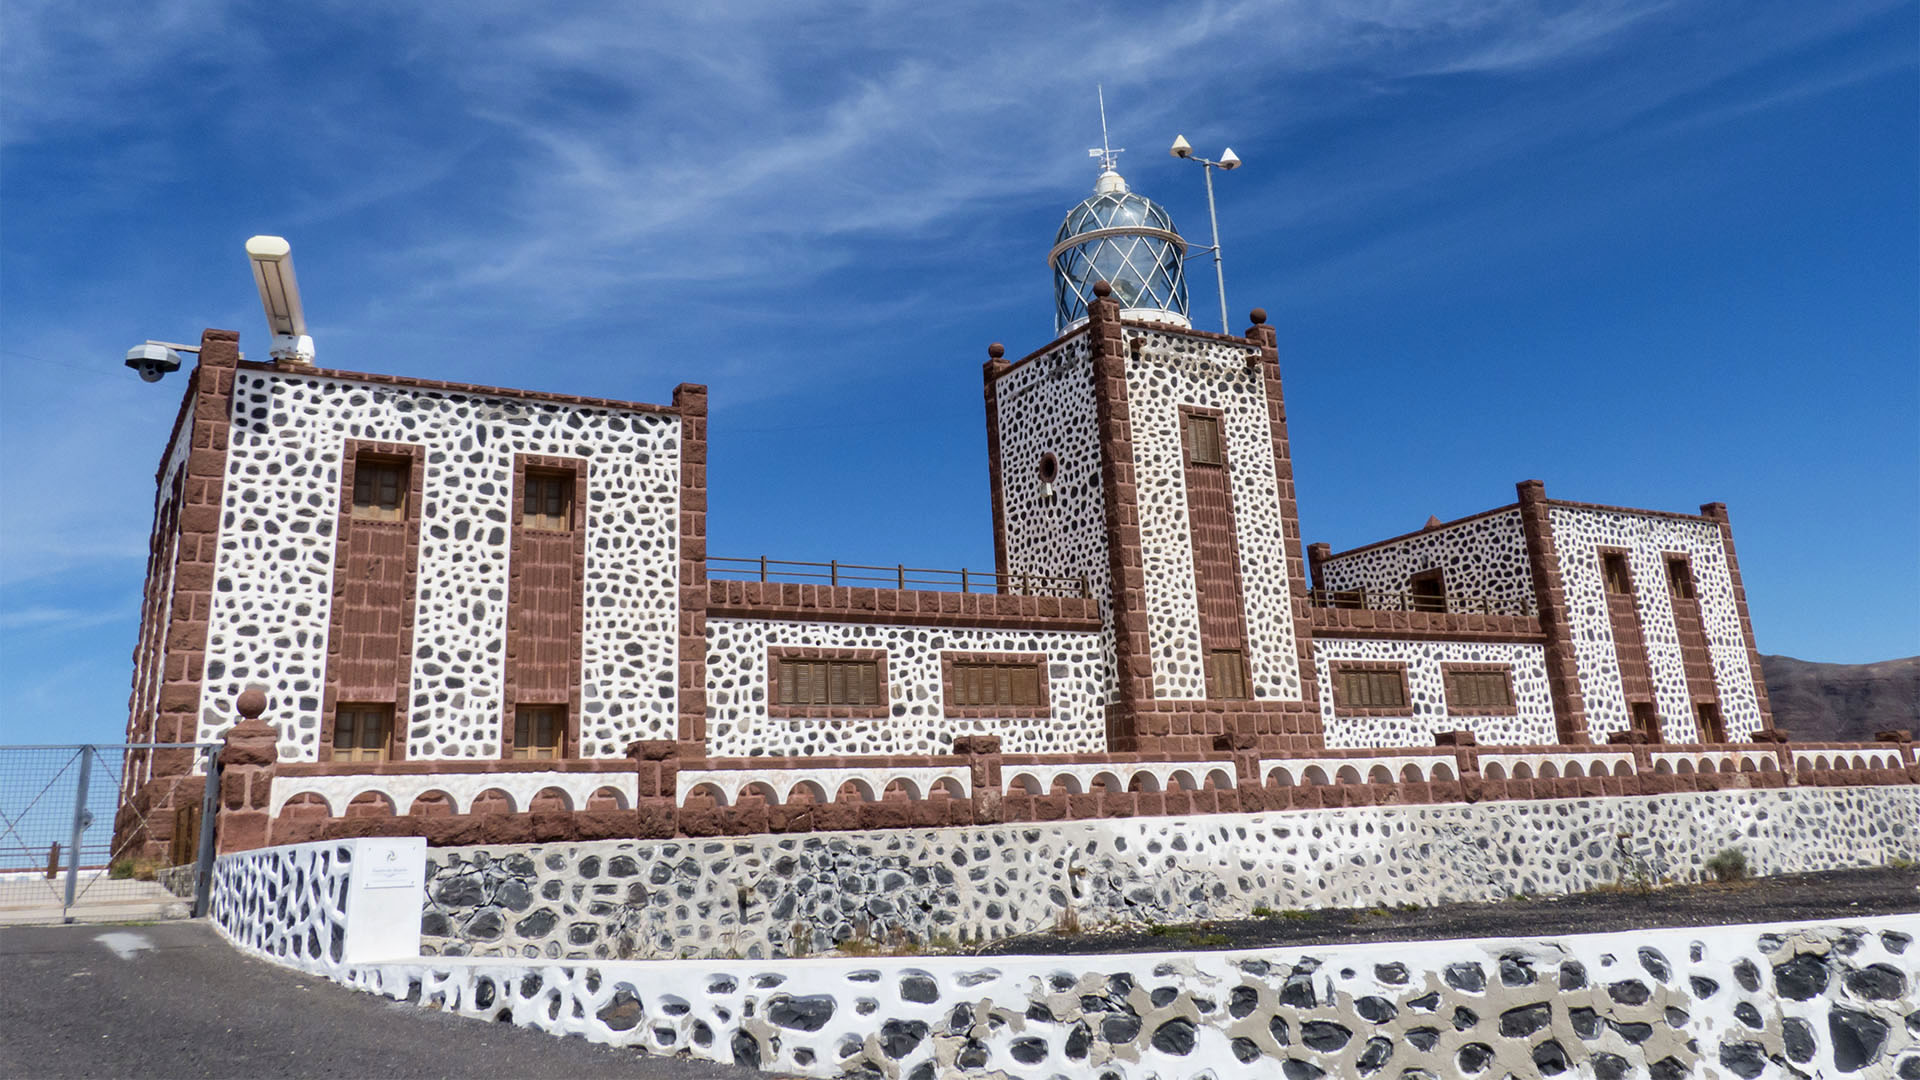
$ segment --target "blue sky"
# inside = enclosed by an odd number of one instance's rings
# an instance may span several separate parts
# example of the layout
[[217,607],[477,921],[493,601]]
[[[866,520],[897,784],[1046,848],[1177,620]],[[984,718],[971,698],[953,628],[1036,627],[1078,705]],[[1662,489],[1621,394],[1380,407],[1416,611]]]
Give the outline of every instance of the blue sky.
[[[0,742],[114,739],[122,730],[155,467],[184,382],[142,385],[118,360],[141,339],[194,340],[204,326],[238,328],[250,355],[265,355],[265,328],[240,247],[255,232],[292,240],[321,365],[661,402],[679,380],[711,385],[713,553],[957,567],[992,565],[978,367],[991,340],[1019,356],[1053,336],[1045,252],[1063,213],[1090,190],[1102,82],[1124,174],[1198,239],[1206,230],[1202,178],[1163,149],[1180,132],[1209,156],[1230,143],[1247,165],[1218,184],[1234,329],[1260,304],[1279,328],[1304,536],[1343,548],[1512,500],[1514,481],[1539,476],[1556,497],[1680,510],[1729,503],[1761,650],[1856,663],[1920,653],[1920,5],[1876,0],[1691,2],[1313,0],[1175,5],[638,4],[282,5],[11,1],[0,15],[0,636]],[[1204,329],[1218,306],[1204,272],[1193,296]]]

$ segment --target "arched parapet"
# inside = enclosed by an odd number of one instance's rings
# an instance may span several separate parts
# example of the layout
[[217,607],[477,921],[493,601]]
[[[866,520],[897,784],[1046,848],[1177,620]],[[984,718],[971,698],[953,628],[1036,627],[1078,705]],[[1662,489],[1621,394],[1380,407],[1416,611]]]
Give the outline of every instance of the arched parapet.
[[[738,805],[744,792],[754,792],[769,805],[805,801],[795,796],[804,784],[808,795],[818,802],[834,801],[842,789],[852,782],[862,801],[880,801],[891,788],[900,797],[915,801],[922,800],[939,784],[950,797],[971,798],[971,772],[963,767],[928,766],[924,767],[820,768],[682,769],[677,772],[676,800],[684,806],[686,795],[699,785],[708,783],[724,794],[726,805]],[[1024,775],[1034,770],[1009,770]]]
[[1380,784],[1407,782],[1418,783],[1438,778],[1435,771],[1445,769],[1447,779],[1453,779],[1453,756],[1443,754],[1365,756],[1331,758],[1263,759],[1260,764],[1260,775],[1269,779],[1280,773],[1287,778],[1286,786],[1326,783],[1325,779],[1314,781],[1308,778],[1309,771],[1318,770],[1321,777],[1338,774],[1342,768],[1352,768],[1361,779],[1353,782]]
[[306,775],[288,770],[275,774],[269,798],[269,812],[275,816],[296,795],[311,794],[326,802],[332,816],[343,816],[346,807],[360,794],[379,792],[396,807],[410,808],[423,796],[436,792],[450,802],[454,814],[472,814],[474,801],[483,791],[498,790],[512,803],[514,813],[528,811],[541,791],[553,791],[563,798],[568,809],[586,808],[596,790],[609,789],[624,800],[623,806],[631,808],[638,796],[638,779],[630,772],[539,770],[457,771],[422,773],[337,773]]
[[1003,768],[1003,791],[1016,794],[1016,783],[1025,783],[1024,777],[1037,781],[1044,792],[1056,792],[1064,779],[1072,794],[1092,792],[1097,779],[1103,780],[1105,790],[1111,793],[1133,791],[1196,791],[1207,787],[1207,776],[1215,776],[1215,784],[1224,779],[1229,787],[1238,786],[1238,770],[1231,761],[1210,762],[1147,762],[1052,765],[1026,765]]

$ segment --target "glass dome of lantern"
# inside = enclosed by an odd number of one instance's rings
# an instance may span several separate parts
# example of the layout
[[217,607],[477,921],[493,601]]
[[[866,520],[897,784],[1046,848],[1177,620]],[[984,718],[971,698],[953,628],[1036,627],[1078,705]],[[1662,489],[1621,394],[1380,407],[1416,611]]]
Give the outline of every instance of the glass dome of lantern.
[[1113,166],[1112,151],[1107,151],[1093,194],[1067,213],[1049,256],[1056,298],[1056,332],[1062,332],[1086,320],[1095,282],[1107,280],[1126,318],[1190,327],[1188,287],[1183,269],[1187,245],[1164,207],[1131,190]]

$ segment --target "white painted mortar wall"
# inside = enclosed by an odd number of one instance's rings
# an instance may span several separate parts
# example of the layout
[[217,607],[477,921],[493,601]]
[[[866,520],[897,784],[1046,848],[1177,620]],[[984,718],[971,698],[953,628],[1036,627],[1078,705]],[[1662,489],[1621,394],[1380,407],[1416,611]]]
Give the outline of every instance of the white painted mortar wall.
[[1417,572],[1441,568],[1449,596],[1491,600],[1496,613],[1529,614],[1538,612],[1518,508],[1514,508],[1414,535],[1323,562],[1321,569],[1323,587],[1330,590],[1365,589],[1372,593],[1398,594],[1407,592],[1411,577]]
[[1685,553],[1689,558],[1703,629],[1708,641],[1727,741],[1744,742],[1761,726],[1754,678],[1727,565],[1723,539],[1717,523],[1656,515],[1555,505],[1550,512],[1590,739],[1603,744],[1609,734],[1630,729],[1600,565],[1599,547],[1627,549],[1639,619],[1664,738],[1677,743],[1699,741],[1666,579],[1665,553]]
[[236,380],[198,739],[215,740],[238,719],[234,701],[252,683],[267,684],[284,760],[316,760],[321,729],[343,454],[347,438],[417,446],[424,474],[407,758],[499,757],[503,705],[514,460],[521,453],[580,458],[588,472],[585,602],[582,631],[580,755],[617,757],[636,739],[672,739],[677,730],[680,421],[677,416],[367,383],[329,376],[240,371]]
[[1220,409],[1233,505],[1253,698],[1297,702],[1303,693],[1293,629],[1289,571],[1265,381],[1255,350],[1246,346],[1130,327],[1125,332],[1130,355],[1125,367],[1155,697],[1162,699],[1205,699],[1200,624],[1179,412],[1182,405]]
[[[708,752],[716,757],[811,755],[918,755],[951,753],[956,735],[1000,735],[1003,752],[1027,754],[1105,751],[1104,703],[1109,670],[1106,634],[1090,631],[1034,631],[853,623],[709,618],[707,625]],[[769,649],[783,647],[878,649],[886,651],[888,716],[869,718],[835,719],[773,717],[769,705]],[[1041,717],[950,718],[945,715],[941,659],[942,651],[1043,654],[1047,660],[1049,715]]]
[[[217,877],[214,912],[223,933],[243,950],[362,989],[482,1021],[500,1021],[617,1045],[825,1077],[1046,1077],[1050,1080],[1166,1080],[1383,1075],[1407,1077],[1538,1075],[1760,1077],[1913,1075],[1920,1048],[1914,961],[1920,916],[1633,931],[1624,933],[1110,956],[850,958],[758,961],[557,962],[442,958],[317,964],[273,949],[287,934],[260,926],[266,913],[324,906],[328,877],[288,872],[313,856],[292,848],[246,855],[258,868],[249,880],[231,873]],[[234,890],[267,882],[298,892],[279,905]]]
[[[1558,742],[1543,650],[1540,645],[1316,637],[1313,643],[1325,743],[1330,750],[1434,745],[1433,732],[1465,729],[1473,732],[1479,744],[1538,745]],[[1343,716],[1336,713],[1332,662],[1340,660],[1405,663],[1410,696],[1408,713],[1405,717]],[[1510,716],[1451,715],[1446,704],[1444,663],[1504,664],[1508,666],[1517,714]]]

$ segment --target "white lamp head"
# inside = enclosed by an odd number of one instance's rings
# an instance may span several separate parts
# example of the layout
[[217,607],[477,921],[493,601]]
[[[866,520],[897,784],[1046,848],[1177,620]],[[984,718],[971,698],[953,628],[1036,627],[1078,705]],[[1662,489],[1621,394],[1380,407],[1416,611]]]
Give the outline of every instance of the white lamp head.
[[311,364],[313,360],[313,346],[307,330],[289,245],[283,237],[261,235],[250,238],[245,245],[273,341],[271,353],[275,359]]
[[1193,151],[1191,146],[1183,135],[1177,135],[1170,150],[1171,155],[1182,159],[1190,157]]
[[1232,170],[1240,166],[1241,161],[1230,147],[1224,151],[1219,163],[1221,168],[1225,170]]

